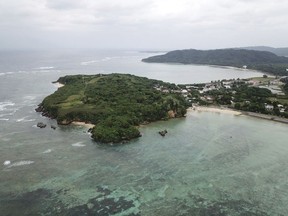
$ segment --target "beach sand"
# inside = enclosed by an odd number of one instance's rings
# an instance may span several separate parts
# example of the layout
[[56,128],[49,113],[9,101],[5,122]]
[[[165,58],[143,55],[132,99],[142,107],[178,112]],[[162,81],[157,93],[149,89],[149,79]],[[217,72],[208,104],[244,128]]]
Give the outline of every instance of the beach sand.
[[188,112],[210,112],[219,113],[230,114],[238,116],[244,115],[242,116],[247,116],[255,118],[263,119],[265,120],[278,122],[286,124],[288,124],[288,119],[280,117],[269,115],[257,113],[241,111],[239,111],[223,107],[219,107],[211,106],[210,107],[204,106],[197,106],[187,109]]
[[65,85],[58,82],[54,82],[56,83],[52,83],[58,88],[60,88],[64,86]]
[[90,129],[91,128],[92,128],[96,125],[89,123],[81,122],[77,121],[73,121],[71,124],[71,125],[82,126]]
[[242,113],[242,112],[234,110],[228,108],[218,107],[214,107],[198,106],[194,106],[196,107],[192,107],[187,110],[189,112],[193,112],[197,111],[202,112],[208,112],[221,113],[237,115],[241,115]]

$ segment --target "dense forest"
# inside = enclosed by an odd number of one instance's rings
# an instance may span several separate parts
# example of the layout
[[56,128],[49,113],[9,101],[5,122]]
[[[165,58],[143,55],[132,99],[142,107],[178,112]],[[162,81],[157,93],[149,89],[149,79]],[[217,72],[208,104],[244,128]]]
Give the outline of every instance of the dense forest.
[[288,75],[287,69],[288,67],[288,58],[283,56],[278,56],[273,53],[265,51],[250,50],[240,49],[229,49],[207,50],[202,50],[189,49],[185,50],[178,50],[169,52],[163,55],[153,56],[142,60],[142,61],[152,63],[171,63],[194,64],[205,64],[209,65],[230,66],[242,68],[244,66],[248,69],[252,69],[261,71],[280,76]]
[[[94,140],[104,143],[116,143],[134,138],[139,137],[140,133],[136,126],[145,122],[150,122],[169,118],[172,112],[174,117],[183,117],[186,113],[187,103],[181,94],[172,93],[179,88],[174,84],[126,74],[111,74],[107,75],[99,74],[97,75],[79,75],[67,76],[59,78],[57,82],[64,84],[64,86],[60,88],[53,94],[45,98],[39,106],[39,110],[45,115],[57,119],[58,124],[69,124],[73,121],[81,121],[97,125],[92,129],[92,136]],[[160,91],[164,89],[167,91]]]
[[240,49],[255,50],[262,51],[266,51],[271,52],[279,56],[288,56],[288,48],[286,47],[281,48],[277,48],[265,46],[249,46],[251,47],[247,47],[237,48]]

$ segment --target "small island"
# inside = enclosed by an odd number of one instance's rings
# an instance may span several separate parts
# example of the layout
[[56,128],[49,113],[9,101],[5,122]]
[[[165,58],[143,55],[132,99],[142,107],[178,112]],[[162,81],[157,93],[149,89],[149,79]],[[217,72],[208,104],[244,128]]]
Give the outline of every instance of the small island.
[[91,131],[93,139],[98,142],[105,143],[121,143],[141,136],[137,126],[155,121],[184,116],[189,105],[178,86],[174,84],[127,74],[98,74],[96,75],[75,75],[60,77],[57,82],[64,85],[57,90],[57,91],[45,98],[36,110],[46,116],[57,120],[57,123],[61,125],[69,125],[74,121],[78,121],[96,125]]
[[242,49],[227,49],[207,50],[203,50],[188,49],[184,50],[177,50],[169,52],[163,55],[159,55],[146,58],[141,61],[151,63],[171,63],[192,64],[211,65],[226,66],[230,66],[239,68],[257,70],[271,74],[281,76],[288,76],[288,58],[283,56],[279,56],[271,52],[265,51],[252,50]]

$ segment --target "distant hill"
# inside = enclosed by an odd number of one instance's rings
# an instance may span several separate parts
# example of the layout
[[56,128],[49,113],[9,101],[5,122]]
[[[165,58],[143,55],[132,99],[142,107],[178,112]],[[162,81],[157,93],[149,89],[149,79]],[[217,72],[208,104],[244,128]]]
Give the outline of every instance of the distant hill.
[[203,50],[187,49],[185,50],[177,50],[169,52],[163,55],[159,55],[150,57],[142,60],[143,62],[156,63],[171,63],[194,64],[214,65],[225,66],[230,66],[242,68],[245,64],[248,69],[253,69],[262,71],[277,75],[287,75],[286,67],[288,68],[288,57],[278,56],[273,53],[267,51],[263,51],[239,49],[227,49],[207,50]]
[[265,46],[252,46],[248,47],[242,47],[238,49],[242,49],[253,50],[262,51],[266,51],[271,52],[279,56],[288,56],[288,47],[282,48],[277,48]]

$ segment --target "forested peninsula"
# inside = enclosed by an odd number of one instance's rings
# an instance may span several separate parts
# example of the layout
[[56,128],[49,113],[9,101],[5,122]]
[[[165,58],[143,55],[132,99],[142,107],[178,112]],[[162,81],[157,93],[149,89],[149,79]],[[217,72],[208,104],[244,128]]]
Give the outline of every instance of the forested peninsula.
[[52,94],[46,97],[36,110],[46,116],[56,119],[58,124],[67,125],[74,121],[78,121],[95,124],[95,126],[91,131],[93,139],[98,142],[105,143],[118,143],[142,136],[137,128],[140,124],[177,117],[185,116],[188,105],[186,100],[179,92],[179,88],[177,85],[147,78],[126,74],[98,74],[96,75],[74,75],[61,77],[56,81],[64,85]]
[[169,52],[163,55],[159,55],[146,58],[142,60],[143,62],[154,63],[170,63],[193,64],[211,65],[228,66],[257,70],[275,75],[283,76],[288,75],[288,58],[283,56],[279,56],[271,52],[263,51],[240,49],[228,49],[206,50],[187,49],[185,50],[177,50]]

